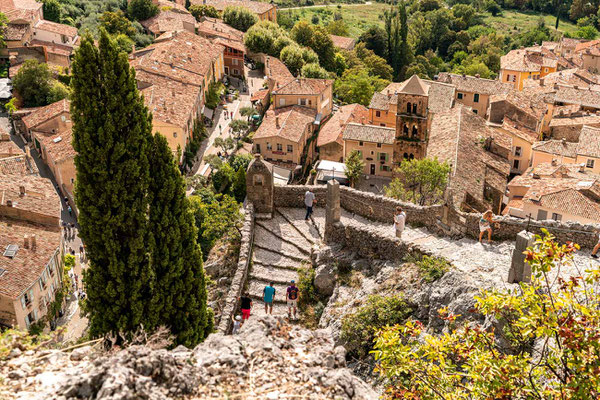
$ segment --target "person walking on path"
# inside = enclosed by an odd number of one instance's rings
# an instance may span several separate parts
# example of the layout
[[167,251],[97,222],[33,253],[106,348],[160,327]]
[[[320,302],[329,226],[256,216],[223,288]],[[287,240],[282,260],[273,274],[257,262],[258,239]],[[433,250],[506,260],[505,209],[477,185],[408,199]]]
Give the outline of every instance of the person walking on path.
[[599,234],[599,238],[597,243],[593,249],[591,255],[591,257],[597,259],[598,257],[598,255],[597,254],[600,249],[600,230],[598,230],[597,233]]
[[294,319],[296,319],[297,309],[297,303],[299,292],[299,288],[295,286],[295,281],[291,279],[290,285],[287,289],[286,297],[288,308],[288,316],[291,321],[292,317],[292,311]]
[[233,316],[231,318],[233,322],[233,325],[232,334],[235,335],[239,333],[239,330],[241,326],[241,318],[238,314],[235,318],[235,320]]
[[316,202],[315,195],[310,189],[306,191],[305,195],[305,199],[306,213],[305,220],[308,220],[313,210],[313,206]]
[[263,290],[263,297],[265,304],[265,313],[268,314],[272,314],[274,297],[276,292],[274,286],[273,288],[274,282],[270,282],[268,286],[266,286]]
[[485,232],[487,232],[488,238],[488,244],[492,243],[491,242],[492,228],[492,223],[497,222],[493,218],[493,212],[490,210],[485,211],[479,221],[480,234],[479,237],[479,242],[482,243],[483,236]]
[[399,205],[396,209],[394,216],[394,223],[395,233],[396,237],[401,239],[403,231],[405,227],[406,218],[406,214]]
[[249,296],[249,292],[245,292],[242,296],[240,300],[241,300],[242,322],[242,324],[247,320],[249,319],[251,312],[252,304],[252,300]]

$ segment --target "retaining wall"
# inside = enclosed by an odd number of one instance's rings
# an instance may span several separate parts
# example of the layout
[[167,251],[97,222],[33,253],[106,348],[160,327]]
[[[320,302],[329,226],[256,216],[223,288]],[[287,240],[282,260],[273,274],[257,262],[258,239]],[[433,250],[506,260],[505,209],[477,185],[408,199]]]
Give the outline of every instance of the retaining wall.
[[241,230],[241,238],[240,249],[237,268],[232,281],[223,310],[218,328],[219,332],[225,334],[230,332],[232,325],[232,317],[239,306],[238,299],[241,295],[246,281],[250,264],[252,257],[252,248],[254,236],[254,217],[255,215],[252,203],[248,203],[245,209],[245,217],[243,226]]

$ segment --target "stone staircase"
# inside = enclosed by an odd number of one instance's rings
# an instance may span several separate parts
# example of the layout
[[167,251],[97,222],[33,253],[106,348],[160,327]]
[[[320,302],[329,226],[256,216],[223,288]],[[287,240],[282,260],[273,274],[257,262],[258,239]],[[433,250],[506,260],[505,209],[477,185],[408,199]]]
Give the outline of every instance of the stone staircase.
[[264,314],[263,291],[264,287],[272,281],[276,290],[273,312],[274,316],[288,313],[285,300],[286,290],[291,280],[298,280],[297,269],[305,265],[310,265],[311,247],[321,241],[321,237],[313,221],[304,221],[304,215],[305,211],[301,209],[282,208],[276,210],[271,219],[256,219],[252,261],[247,283],[247,288],[250,295],[255,301],[253,313],[259,315]]

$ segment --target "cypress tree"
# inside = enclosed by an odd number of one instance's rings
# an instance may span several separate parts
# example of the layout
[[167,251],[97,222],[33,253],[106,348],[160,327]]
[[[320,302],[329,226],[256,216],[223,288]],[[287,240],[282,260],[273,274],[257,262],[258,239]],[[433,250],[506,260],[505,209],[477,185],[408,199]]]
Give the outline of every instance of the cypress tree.
[[84,36],[73,62],[71,113],[73,124],[73,146],[77,153],[75,160],[77,175],[75,195],[79,213],[80,236],[86,244],[89,266],[84,275],[87,293],[87,299],[84,309],[90,321],[90,335],[97,336],[109,332],[130,332],[146,322],[145,304],[148,284],[151,278],[146,247],[148,223],[147,213],[148,209],[149,163],[147,155],[151,138],[151,118],[137,89],[134,73],[130,71],[127,55],[119,50],[114,41],[102,29],[98,48],[89,34]]
[[149,329],[153,330],[160,325],[166,325],[177,338],[178,343],[190,347],[202,341],[212,330],[212,311],[206,308],[207,299],[201,249],[197,242],[197,230],[188,200],[185,195],[185,187],[184,180],[177,167],[166,139],[157,133],[153,138],[150,154],[150,174],[152,178],[150,184],[151,201],[149,210],[150,222],[150,233],[149,246],[152,250],[151,265],[154,272],[154,281],[152,295],[149,299]]
[[236,173],[235,180],[233,186],[233,193],[236,200],[241,203],[243,202],[246,196],[246,172],[243,167],[239,167]]

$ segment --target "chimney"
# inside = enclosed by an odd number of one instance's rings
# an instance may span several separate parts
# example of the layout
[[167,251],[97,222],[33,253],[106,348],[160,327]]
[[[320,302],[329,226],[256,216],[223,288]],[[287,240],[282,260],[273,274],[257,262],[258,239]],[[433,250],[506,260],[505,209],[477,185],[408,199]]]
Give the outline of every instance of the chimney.
[[539,84],[540,86],[544,86],[544,78],[540,78],[542,79],[539,79]]
[[36,235],[34,234],[32,234],[29,239],[30,243],[30,247],[32,251],[35,251],[36,249]]
[[20,185],[19,187],[20,191],[20,196],[22,197],[26,194],[26,190],[24,185]]
[[276,116],[275,120],[276,126],[277,129],[281,129],[280,128],[279,116]]
[[563,137],[561,140],[563,145],[566,145],[567,141],[566,138]]
[[579,89],[578,85],[574,85],[574,89]]
[[29,235],[27,234],[25,234],[24,237],[23,247],[26,249],[29,249]]
[[361,119],[361,124],[364,125],[365,123],[365,119],[363,116]]
[[552,159],[551,164],[551,165],[555,166],[557,165],[557,161],[556,159]]
[[7,198],[6,202],[6,206],[8,207],[12,207],[13,206],[12,201],[13,200],[8,200]]

